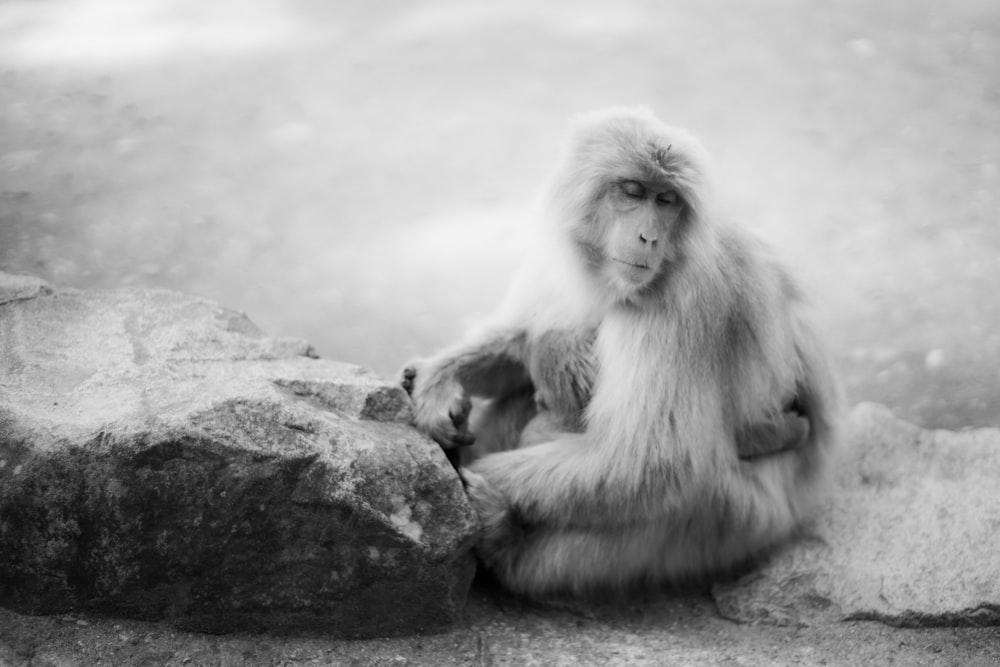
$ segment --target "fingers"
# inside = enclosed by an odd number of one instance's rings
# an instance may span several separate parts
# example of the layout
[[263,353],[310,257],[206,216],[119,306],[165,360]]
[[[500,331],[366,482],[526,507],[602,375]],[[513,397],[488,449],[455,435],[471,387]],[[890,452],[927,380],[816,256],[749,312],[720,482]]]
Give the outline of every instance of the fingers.
[[465,467],[461,467],[458,471],[471,501],[482,519],[494,521],[507,512],[507,502],[501,493],[481,475]]
[[469,446],[474,443],[475,438],[468,430],[468,421],[472,405],[471,400],[466,396],[462,396],[457,401],[449,410],[448,413],[452,428],[451,439],[456,446]]
[[793,411],[785,411],[773,419],[744,426],[736,435],[738,457],[746,460],[779,454],[796,450],[806,445],[810,431],[810,423],[808,418],[800,415]]
[[402,371],[401,385],[408,395],[412,396],[412,394],[417,374],[417,369],[413,366],[407,366]]
[[547,395],[547,392],[540,389],[534,393],[533,398],[537,412],[544,412],[549,410],[550,400]]
[[432,439],[445,449],[471,446],[475,441],[475,436],[466,430],[456,428],[451,421],[442,419],[438,421],[429,428],[425,429]]
[[416,425],[429,435],[445,449],[470,446],[475,442],[475,438],[468,430],[468,424],[472,403],[469,397],[457,392],[451,396],[452,389],[426,391],[428,387],[422,387],[418,395],[414,396],[419,371],[417,363],[412,363],[401,370],[400,385],[415,402]]
[[466,396],[462,396],[449,410],[448,414],[454,427],[459,430],[463,430],[467,427],[468,419],[472,405],[471,400]]
[[453,429],[440,430],[432,436],[441,446],[446,448],[457,447],[467,447],[475,444],[475,436],[467,431],[460,431]]
[[521,540],[523,535],[523,528],[516,513],[503,493],[483,476],[463,466],[458,470],[468,496],[480,519],[481,532],[479,542],[477,546],[479,554],[487,566],[491,566],[498,555],[504,553]]
[[805,445],[808,439],[810,431],[810,423],[808,418],[795,413],[784,413],[779,429],[780,439],[786,449],[797,449]]
[[457,397],[447,412],[447,420],[441,419],[435,429],[434,438],[444,447],[460,447],[471,446],[475,441],[475,436],[468,431],[468,421],[472,405],[471,400],[465,396]]

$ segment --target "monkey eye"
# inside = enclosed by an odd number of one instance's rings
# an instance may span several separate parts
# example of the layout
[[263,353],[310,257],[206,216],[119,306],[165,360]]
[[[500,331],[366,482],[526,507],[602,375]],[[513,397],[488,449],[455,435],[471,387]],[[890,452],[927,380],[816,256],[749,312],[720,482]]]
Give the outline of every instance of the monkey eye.
[[676,191],[671,191],[658,194],[656,198],[657,203],[661,205],[669,205],[676,204],[678,200],[678,195]]
[[646,195],[646,188],[641,183],[634,181],[627,180],[620,183],[620,187],[625,196],[632,198],[644,198]]

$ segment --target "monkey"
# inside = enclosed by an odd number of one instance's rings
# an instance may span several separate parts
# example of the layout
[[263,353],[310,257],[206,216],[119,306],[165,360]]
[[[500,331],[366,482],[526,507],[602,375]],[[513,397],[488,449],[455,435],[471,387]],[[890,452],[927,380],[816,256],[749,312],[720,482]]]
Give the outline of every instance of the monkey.
[[[763,243],[723,214],[715,196],[708,153],[691,134],[663,124],[647,109],[614,108],[578,116],[543,198],[537,238],[496,318],[461,344],[411,368],[403,374],[413,401],[415,424],[447,449],[484,441],[484,451],[459,471],[484,528],[476,552],[508,590],[534,597],[624,589],[641,583],[697,581],[734,570],[785,540],[819,509],[841,435],[841,395],[826,349],[807,319],[803,290]],[[473,410],[471,396],[487,397],[484,410]]]

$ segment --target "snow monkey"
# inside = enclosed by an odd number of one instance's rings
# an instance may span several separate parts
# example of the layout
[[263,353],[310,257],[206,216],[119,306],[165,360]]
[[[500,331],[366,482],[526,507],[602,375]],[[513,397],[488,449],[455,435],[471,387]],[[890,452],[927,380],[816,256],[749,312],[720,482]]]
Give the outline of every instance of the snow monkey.
[[804,317],[804,300],[795,282],[759,242],[719,213],[709,180],[707,155],[694,137],[659,122],[647,109],[613,109],[582,115],[573,124],[566,149],[543,196],[538,235],[507,300],[493,321],[458,345],[404,371],[404,384],[412,395],[416,424],[447,450],[473,442],[485,450],[460,471],[484,528],[477,550],[483,563],[511,590],[536,597],[622,590],[639,583],[696,581],[741,566],[791,534],[818,507],[839,434],[840,396],[825,350]]

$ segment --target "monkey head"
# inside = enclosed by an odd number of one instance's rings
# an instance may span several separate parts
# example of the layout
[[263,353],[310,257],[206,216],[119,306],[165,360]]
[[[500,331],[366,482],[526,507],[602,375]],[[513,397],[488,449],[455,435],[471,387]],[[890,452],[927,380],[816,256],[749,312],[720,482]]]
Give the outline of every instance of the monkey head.
[[702,207],[707,156],[698,142],[685,133],[662,124],[648,110],[614,109],[578,116],[552,190],[553,200],[563,207],[557,214],[590,273],[615,300],[633,301],[655,290],[687,255],[685,248],[704,223]]

